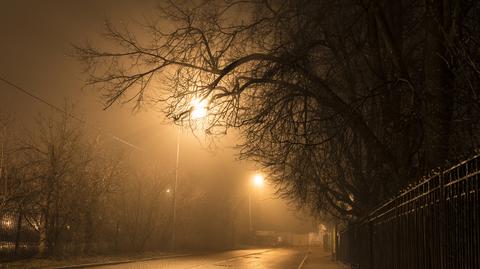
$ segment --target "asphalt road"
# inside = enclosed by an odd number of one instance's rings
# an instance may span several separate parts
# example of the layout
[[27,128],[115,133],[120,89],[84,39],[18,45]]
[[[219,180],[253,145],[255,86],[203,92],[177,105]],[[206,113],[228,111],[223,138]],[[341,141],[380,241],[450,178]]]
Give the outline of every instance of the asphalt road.
[[91,268],[102,269],[165,269],[216,269],[229,268],[240,269],[297,269],[305,254],[305,250],[297,249],[278,248],[274,249],[254,249],[229,251],[207,254],[195,255],[146,261],[113,265],[93,267]]

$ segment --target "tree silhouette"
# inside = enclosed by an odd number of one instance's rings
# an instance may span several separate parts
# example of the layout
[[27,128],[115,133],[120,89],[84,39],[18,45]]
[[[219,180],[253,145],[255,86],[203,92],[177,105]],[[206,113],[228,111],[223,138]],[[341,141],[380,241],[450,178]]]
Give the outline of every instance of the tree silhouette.
[[116,102],[135,102],[137,108],[148,102],[160,106],[167,116],[179,123],[196,127],[198,121],[191,118],[192,100],[207,102],[209,114],[201,123],[207,133],[214,136],[223,134],[233,127],[241,130],[240,156],[261,163],[270,173],[281,194],[309,207],[316,213],[346,218],[358,217],[395,192],[408,181],[441,164],[452,155],[464,152],[478,144],[478,89],[468,85],[478,85],[478,51],[472,50],[478,40],[478,2],[404,0],[392,2],[375,0],[309,1],[207,1],[180,4],[170,1],[160,6],[157,17],[135,26],[117,26],[107,21],[104,37],[108,44],[102,48],[91,45],[75,46],[75,54],[85,65],[89,78],[87,84],[98,87],[108,108]]

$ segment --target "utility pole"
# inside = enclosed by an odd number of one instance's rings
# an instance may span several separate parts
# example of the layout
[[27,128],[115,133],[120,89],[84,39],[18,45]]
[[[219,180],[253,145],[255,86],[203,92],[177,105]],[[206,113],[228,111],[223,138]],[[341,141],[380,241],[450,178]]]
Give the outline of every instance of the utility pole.
[[252,201],[254,204],[253,206],[256,206],[255,199],[255,193],[256,189],[263,187],[264,181],[264,176],[258,173],[257,172],[252,179],[252,184],[248,186],[249,191],[248,192],[248,200],[249,220],[249,230],[251,238],[254,238],[255,234],[254,225],[255,217],[255,213],[252,209]]

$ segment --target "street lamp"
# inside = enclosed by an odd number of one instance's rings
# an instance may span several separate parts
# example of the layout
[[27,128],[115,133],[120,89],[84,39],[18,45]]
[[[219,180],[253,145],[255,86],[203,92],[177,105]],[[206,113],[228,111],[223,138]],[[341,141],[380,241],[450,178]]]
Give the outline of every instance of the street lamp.
[[191,105],[191,119],[195,120],[198,119],[205,118],[203,117],[207,116],[207,112],[208,112],[206,107],[207,105],[207,101],[206,99],[202,100],[196,98],[192,100]]
[[253,178],[253,183],[255,187],[262,187],[264,183],[264,176],[261,174],[257,173]]
[[264,184],[264,177],[262,174],[258,173],[257,173],[253,176],[252,180],[252,184],[253,186],[249,188],[249,200],[248,198],[249,203],[248,208],[249,206],[249,226],[250,232],[253,232],[252,207],[252,193],[254,190],[254,188],[262,188]]
[[[172,251],[176,250],[175,249],[176,239],[176,215],[177,193],[178,177],[179,165],[180,143],[180,129],[178,129],[177,134],[176,158],[175,171],[175,180],[173,190],[172,226]],[[197,120],[206,117],[208,113],[207,107],[208,101],[196,98],[191,101],[190,118],[193,120]],[[167,194],[172,190],[167,189]]]

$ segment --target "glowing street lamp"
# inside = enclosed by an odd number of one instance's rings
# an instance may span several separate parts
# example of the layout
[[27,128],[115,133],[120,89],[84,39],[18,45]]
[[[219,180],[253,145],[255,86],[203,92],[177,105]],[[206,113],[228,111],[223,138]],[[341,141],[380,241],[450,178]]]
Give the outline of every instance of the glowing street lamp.
[[264,176],[262,174],[258,174],[258,173],[254,175],[253,179],[253,183],[255,187],[263,187],[264,183]]
[[195,98],[197,99],[193,99],[191,103],[192,108],[191,109],[191,118],[195,120],[198,119],[203,118],[207,116],[207,100],[202,100]]

